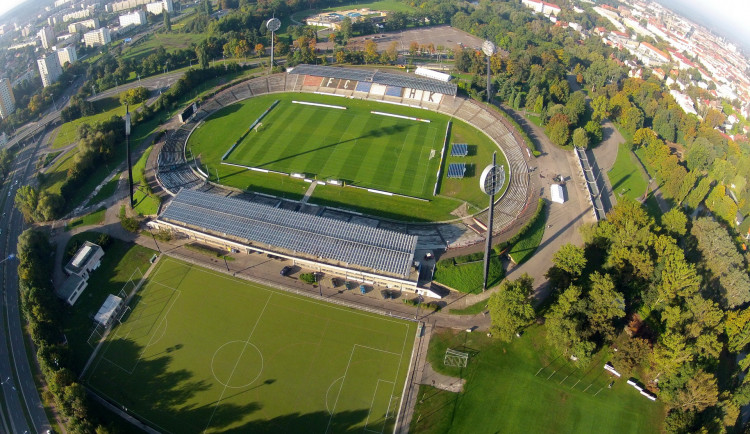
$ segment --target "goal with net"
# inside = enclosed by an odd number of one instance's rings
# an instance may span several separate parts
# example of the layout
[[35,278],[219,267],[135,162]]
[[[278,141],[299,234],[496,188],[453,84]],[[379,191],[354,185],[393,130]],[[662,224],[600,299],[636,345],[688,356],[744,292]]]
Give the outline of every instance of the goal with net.
[[469,354],[468,353],[448,348],[446,351],[444,359],[444,365],[448,366],[459,367],[465,367],[467,366]]

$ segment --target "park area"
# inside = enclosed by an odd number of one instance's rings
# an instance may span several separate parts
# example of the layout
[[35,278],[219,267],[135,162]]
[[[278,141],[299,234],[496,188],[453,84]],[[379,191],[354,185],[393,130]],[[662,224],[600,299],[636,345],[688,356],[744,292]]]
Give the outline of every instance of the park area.
[[[310,184],[287,174],[298,174],[321,181],[342,181],[347,185],[389,193],[381,194],[329,184],[318,186],[310,199],[311,203],[356,209],[374,215],[403,219],[438,220],[456,218],[450,213],[466,202],[470,213],[483,209],[486,198],[477,186],[478,168],[489,162],[497,146],[483,133],[459,121],[451,121],[449,143],[468,143],[468,155],[451,156],[451,144],[446,148],[437,196],[433,195],[449,117],[431,111],[374,102],[311,94],[275,94],[252,98],[217,111],[192,133],[187,144],[190,155],[200,156],[216,181],[230,186],[297,199],[305,193]],[[449,164],[466,164],[463,178],[448,177]],[[508,169],[502,153],[498,153],[498,163]],[[389,194],[404,195],[408,198],[393,197]]]
[[[651,402],[626,383],[627,379],[610,376],[603,368],[608,354],[604,351],[598,353],[586,368],[577,368],[568,359],[552,353],[546,345],[543,328],[536,325],[510,344],[480,334],[442,330],[432,336],[426,360],[440,373],[467,380],[462,393],[447,392],[427,385],[420,386],[417,404],[410,428],[410,432],[429,433],[625,433],[660,433],[665,408],[659,401]],[[444,366],[444,356],[448,347],[470,354],[466,368]]]
[[121,322],[114,327],[86,374],[85,381],[94,390],[162,432],[322,432],[369,431],[380,433],[392,430],[400,403],[416,330],[416,323],[366,313],[287,293],[220,274],[163,256],[132,301]]

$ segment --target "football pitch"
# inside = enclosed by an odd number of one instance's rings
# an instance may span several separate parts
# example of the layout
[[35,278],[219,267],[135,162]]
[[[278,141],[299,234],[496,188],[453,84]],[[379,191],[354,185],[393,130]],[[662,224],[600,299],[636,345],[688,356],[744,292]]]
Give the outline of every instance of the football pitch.
[[410,360],[416,327],[414,323],[357,311],[258,285],[169,258],[163,257],[130,305],[132,309],[110,333],[85,378],[87,384],[102,395],[162,432],[307,432],[328,433],[350,431],[382,433],[393,429]]
[[[307,177],[325,181],[329,179],[342,180],[348,184],[422,198],[431,198],[446,130],[446,121],[425,111],[415,113],[402,107],[386,105],[375,106],[370,102],[341,98],[324,98],[325,104],[342,107],[346,109],[301,104],[297,102],[318,104],[321,99],[318,95],[293,94],[276,96],[279,102],[261,121],[262,126],[249,132],[227,158],[226,162],[286,173],[302,173]],[[372,113],[372,111],[409,117],[430,116],[427,122]],[[258,118],[246,119],[245,130]],[[243,132],[237,132],[236,141]],[[250,99],[251,104],[259,103]]]

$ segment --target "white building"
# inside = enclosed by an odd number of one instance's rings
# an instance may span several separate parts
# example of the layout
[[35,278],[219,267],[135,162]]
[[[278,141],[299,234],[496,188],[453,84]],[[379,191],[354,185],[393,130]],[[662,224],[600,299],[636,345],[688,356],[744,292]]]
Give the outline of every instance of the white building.
[[104,5],[107,12],[117,12],[125,10],[133,9],[139,6],[144,5],[151,2],[151,0],[125,0],[117,2]]
[[40,38],[42,46],[46,50],[50,49],[55,43],[55,37],[53,29],[50,27],[43,27],[38,33],[38,37]]
[[82,9],[82,10],[70,13],[63,15],[63,22],[67,22],[73,20],[78,20],[84,18],[88,18],[91,14],[91,10],[89,9]]
[[147,12],[157,15],[161,14],[165,9],[167,13],[173,13],[173,7],[172,0],[162,0],[156,2],[148,3],[146,6]]
[[96,30],[88,32],[84,34],[84,41],[85,45],[91,47],[98,46],[102,46],[107,44],[111,42],[110,31],[107,27],[103,27]]
[[92,18],[94,19],[85,20],[73,23],[68,26],[68,31],[71,33],[76,33],[88,29],[94,29],[99,28],[99,22],[98,18]]
[[144,11],[140,10],[141,11],[137,11],[119,16],[119,23],[122,28],[133,25],[138,26],[146,24],[146,15]]
[[15,109],[15,101],[10,80],[6,78],[2,78],[4,79],[0,79],[0,118],[4,119],[12,113]]
[[44,56],[37,60],[39,71],[44,87],[48,87],[56,81],[62,73],[62,70],[59,63],[57,55],[51,55],[49,56]]
[[548,16],[552,15],[556,16],[560,13],[561,9],[558,5],[555,4],[537,0],[521,0],[522,4],[527,7],[530,8],[536,12],[541,13]]
[[74,305],[77,300],[87,286],[87,281],[91,272],[98,268],[104,255],[103,249],[96,244],[86,241],[64,268],[65,273],[69,276],[60,288],[56,289],[56,295],[70,305]]
[[71,64],[77,61],[77,53],[75,47],[72,45],[59,49],[58,48],[57,52],[59,63],[62,67],[67,63]]

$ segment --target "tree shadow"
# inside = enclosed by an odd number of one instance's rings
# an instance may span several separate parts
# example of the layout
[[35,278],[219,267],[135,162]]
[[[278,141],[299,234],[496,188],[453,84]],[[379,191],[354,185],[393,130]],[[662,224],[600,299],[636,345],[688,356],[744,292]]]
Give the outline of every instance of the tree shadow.
[[303,414],[295,413],[264,420],[251,421],[239,427],[228,429],[222,432],[231,433],[288,433],[317,432],[316,428],[321,427],[320,432],[340,433],[359,432],[364,432],[362,423],[373,417],[367,408],[359,410],[335,412],[333,416],[327,412],[316,412]]

